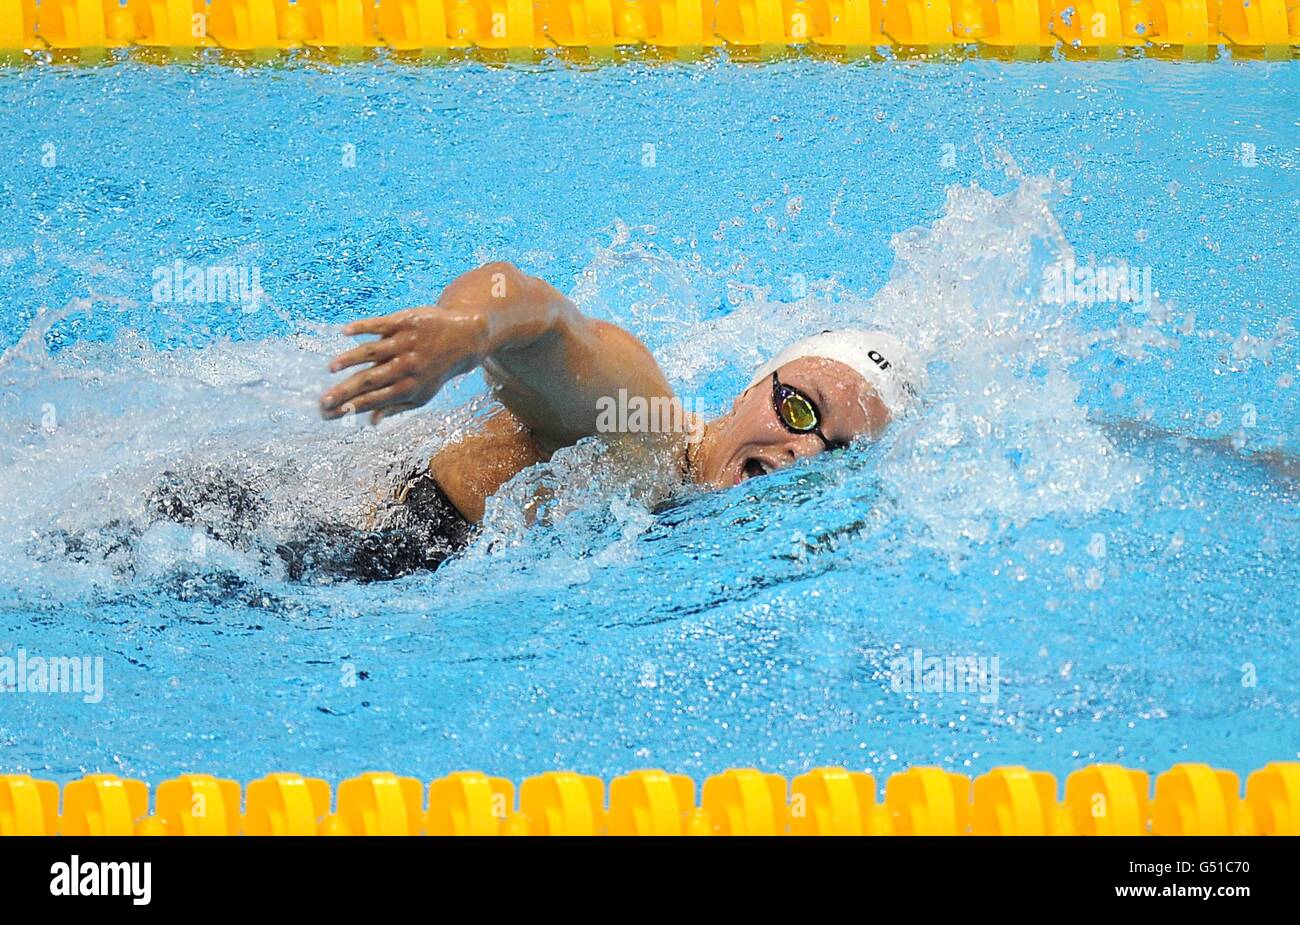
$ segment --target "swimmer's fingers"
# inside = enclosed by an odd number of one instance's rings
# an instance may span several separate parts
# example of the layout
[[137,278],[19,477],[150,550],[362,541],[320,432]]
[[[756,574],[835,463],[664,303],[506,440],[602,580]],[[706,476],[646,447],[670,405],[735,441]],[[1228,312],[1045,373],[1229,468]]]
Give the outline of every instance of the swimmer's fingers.
[[327,419],[334,419],[348,414],[371,409],[372,405],[362,407],[360,403],[374,394],[382,391],[399,381],[409,381],[413,385],[415,381],[407,376],[406,365],[398,361],[390,361],[354,374],[343,382],[327,391],[322,397],[320,403],[322,415]]
[[421,406],[420,403],[412,402],[404,402],[392,405],[385,408],[378,409],[372,412],[370,419],[372,425],[378,425],[380,421],[386,417],[390,417],[406,411],[415,409]]
[[402,348],[391,338],[383,339],[366,343],[338,354],[331,362],[329,367],[330,373],[336,373],[344,369],[367,363],[377,364],[392,359]]
[[[400,407],[415,407],[424,402],[410,402],[418,387],[415,379],[407,377],[399,380],[391,385],[368,392],[349,402],[348,406],[351,412],[359,414],[368,411],[373,411],[382,417],[390,413],[395,413],[394,409]],[[372,421],[378,422],[372,417]]]
[[406,322],[409,309],[386,315],[356,320],[346,325],[343,329],[343,334],[350,336],[373,334],[387,336]]

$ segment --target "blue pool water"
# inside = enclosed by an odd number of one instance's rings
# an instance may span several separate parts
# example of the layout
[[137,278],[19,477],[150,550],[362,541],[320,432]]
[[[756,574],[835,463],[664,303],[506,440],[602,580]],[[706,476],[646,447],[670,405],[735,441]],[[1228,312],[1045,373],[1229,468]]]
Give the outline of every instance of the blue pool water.
[[[514,777],[561,767],[608,775],[650,765],[700,775],[740,764],[788,774],[835,763],[886,774],[926,762],[975,773],[1008,762],[1064,773],[1095,760],[1159,770],[1186,759],[1244,771],[1300,755],[1300,361],[1296,333],[1300,243],[1300,65],[1294,62],[826,63],[796,59],[772,64],[350,66],[21,68],[0,72],[0,635],[0,655],[103,657],[103,698],[0,690],[0,770],[67,779],[95,769],[157,780],[191,769],[248,779],[281,769],[341,778],[379,767],[430,778],[466,766]],[[918,347],[930,366],[925,408],[880,442],[650,514],[622,485],[617,464],[598,445],[580,446],[506,488],[468,553],[437,572],[371,585],[288,582],[267,552],[315,515],[354,521],[395,477],[481,413],[479,376],[458,383],[427,409],[371,429],[319,420],[314,409],[342,321],[430,301],[452,276],[485,259],[510,259],[647,340],[683,396],[721,410],[767,353],[832,321],[888,327]],[[150,518],[144,500],[162,472],[209,468],[251,484],[268,509],[238,542]],[[1067,260],[1150,269],[1153,294],[1144,304],[1044,299],[1043,270]],[[154,299],[156,281],[176,262],[243,268],[259,289],[247,303]],[[996,658],[997,692],[900,690],[898,657]],[[527,529],[518,503],[541,481],[557,489],[555,520]]]

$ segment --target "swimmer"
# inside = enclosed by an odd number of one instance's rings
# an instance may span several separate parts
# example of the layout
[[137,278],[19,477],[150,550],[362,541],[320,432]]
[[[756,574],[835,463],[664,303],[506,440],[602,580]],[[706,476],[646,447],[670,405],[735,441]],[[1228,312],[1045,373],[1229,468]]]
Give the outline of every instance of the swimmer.
[[[481,429],[440,450],[403,494],[448,546],[461,546],[484,514],[486,501],[511,477],[581,439],[599,434],[600,407],[622,391],[648,402],[678,401],[650,351],[630,333],[612,324],[586,316],[554,287],[501,261],[465,273],[448,285],[435,304],[353,322],[344,327],[345,335],[378,335],[332,359],[330,372],[362,368],[323,394],[320,413],[328,420],[368,412],[371,422],[425,405],[452,378],[481,366],[501,406]],[[726,414],[708,423],[691,416],[690,437],[674,444],[683,480],[714,487],[732,486],[862,438],[874,439],[915,400],[923,371],[909,351],[887,333],[850,329],[824,332],[795,342],[760,368]]]

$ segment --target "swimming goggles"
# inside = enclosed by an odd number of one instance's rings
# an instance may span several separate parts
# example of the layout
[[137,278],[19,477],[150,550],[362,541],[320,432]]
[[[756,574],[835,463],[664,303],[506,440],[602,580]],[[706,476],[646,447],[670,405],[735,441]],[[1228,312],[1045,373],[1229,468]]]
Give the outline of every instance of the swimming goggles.
[[773,403],[778,419],[785,429],[795,434],[815,434],[821,441],[827,451],[842,448],[843,444],[831,442],[821,430],[819,412],[814,402],[798,389],[780,382],[775,370],[772,375],[773,389]]

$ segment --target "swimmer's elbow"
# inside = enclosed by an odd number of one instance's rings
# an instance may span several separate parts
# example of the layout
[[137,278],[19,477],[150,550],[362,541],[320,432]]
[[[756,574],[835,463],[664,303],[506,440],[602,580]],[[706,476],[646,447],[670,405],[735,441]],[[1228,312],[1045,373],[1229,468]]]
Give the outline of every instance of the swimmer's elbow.
[[484,264],[466,274],[462,279],[471,280],[478,297],[490,304],[500,305],[514,301],[527,294],[535,281],[510,262],[504,261],[493,261]]
[[569,299],[544,280],[527,274],[509,261],[491,261],[467,272],[445,291],[439,302],[445,308],[460,308],[475,313],[481,318],[485,332],[484,357],[496,357],[503,351],[519,351],[558,337],[560,343],[569,343],[587,336],[590,322]]
[[478,268],[478,272],[487,276],[495,281],[513,281],[518,282],[528,277],[519,268],[509,261],[496,260],[483,264]]
[[538,311],[552,321],[570,321],[569,315],[577,312],[576,307],[557,290],[544,280],[527,274],[508,261],[492,261],[481,266],[474,272],[480,279],[480,284],[484,287],[489,305],[501,308],[518,308],[523,305]]

